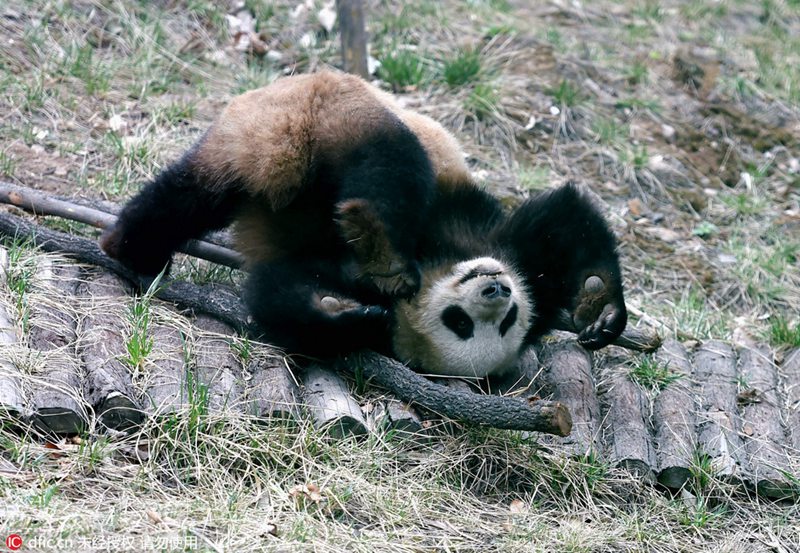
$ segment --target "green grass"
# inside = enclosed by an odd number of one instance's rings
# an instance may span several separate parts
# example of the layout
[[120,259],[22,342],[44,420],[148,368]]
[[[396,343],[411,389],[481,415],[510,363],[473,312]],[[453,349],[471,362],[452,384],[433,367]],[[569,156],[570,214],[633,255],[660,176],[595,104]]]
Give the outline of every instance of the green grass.
[[448,58],[443,61],[442,74],[443,81],[450,87],[459,87],[479,80],[483,71],[480,51],[470,48],[458,50],[453,57]]
[[642,355],[635,360],[629,372],[630,378],[646,390],[657,392],[662,390],[672,383],[680,379],[682,375],[673,373],[665,362],[661,361],[650,355]]
[[637,0],[635,3],[632,11],[633,15],[647,20],[654,23],[658,23],[662,21],[664,15],[664,11],[659,0]]
[[692,234],[701,238],[709,238],[718,234],[719,234],[720,230],[718,226],[708,221],[702,221],[692,230]]
[[524,190],[535,191],[543,190],[549,187],[554,180],[549,167],[543,166],[537,166],[535,167],[523,167],[518,171],[517,176],[519,186]]
[[597,117],[592,122],[591,126],[596,141],[601,144],[610,146],[614,146],[627,141],[630,134],[629,125],[625,123],[621,123],[616,119],[612,117]]
[[36,258],[31,254],[33,245],[31,241],[14,238],[7,244],[8,252],[7,269],[5,275],[5,282],[12,294],[16,309],[16,318],[23,330],[27,330],[30,308],[28,304],[28,295],[33,285],[33,279],[37,266]]
[[14,157],[6,152],[5,150],[0,150],[0,175],[8,177],[13,177],[15,171],[16,165]]
[[584,94],[580,88],[568,80],[566,79],[562,79],[557,87],[551,89],[547,92],[553,97],[555,103],[563,107],[575,107],[585,100]]
[[472,89],[464,102],[464,110],[468,113],[472,114],[476,118],[481,121],[488,119],[497,112],[500,100],[500,96],[496,88],[490,83],[478,83]]
[[648,82],[649,74],[649,68],[643,61],[636,61],[626,70],[626,77],[629,83],[633,85],[643,84]]
[[800,324],[796,319],[793,323],[782,314],[777,314],[769,319],[769,329],[767,337],[771,344],[778,347],[790,347],[795,348],[800,347]]
[[135,297],[130,306],[128,314],[129,331],[126,338],[125,344],[127,356],[121,360],[128,366],[134,374],[141,374],[144,370],[144,364],[153,349],[154,341],[150,330],[151,316],[150,307],[152,299],[158,289],[163,273],[153,280],[148,289],[143,295]]
[[419,87],[429,79],[429,72],[427,66],[427,62],[421,55],[414,51],[406,49],[399,49],[379,59],[381,64],[378,73],[379,77],[390,85],[394,91],[401,91],[407,87]]
[[654,113],[658,113],[661,111],[662,107],[660,103],[657,99],[646,99],[635,97],[628,97],[630,98],[625,98],[616,102],[615,107],[619,109],[628,109],[634,111],[649,111]]
[[677,301],[671,302],[667,310],[671,325],[677,332],[677,336],[695,339],[724,339],[728,337],[729,333],[724,317],[713,306],[702,289],[695,287],[689,287],[680,296]]

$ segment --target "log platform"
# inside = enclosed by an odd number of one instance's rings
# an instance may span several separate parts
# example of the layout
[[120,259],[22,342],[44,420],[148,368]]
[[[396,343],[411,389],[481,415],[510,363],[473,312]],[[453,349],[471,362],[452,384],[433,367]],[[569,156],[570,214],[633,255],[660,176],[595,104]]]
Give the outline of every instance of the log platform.
[[[130,350],[137,323],[133,311],[136,301],[124,281],[98,269],[78,266],[59,258],[35,253],[29,294],[23,303],[5,275],[14,273],[0,249],[0,422],[22,420],[49,434],[135,430],[148,417],[168,416],[200,405],[207,412],[262,419],[307,420],[334,439],[372,434],[434,437],[412,398],[371,397],[360,404],[349,380],[328,366],[313,363],[300,371],[274,348],[242,338],[229,326],[210,317],[185,315],[157,299],[149,299],[144,356],[137,360]],[[721,341],[709,341],[690,348],[670,339],[650,357],[672,375],[660,389],[645,388],[630,373],[638,357],[615,346],[591,354],[576,344],[573,337],[560,334],[525,353],[519,372],[482,387],[519,399],[520,405],[552,398],[568,409],[573,431],[564,438],[531,431],[524,435],[566,456],[591,456],[674,490],[686,485],[700,460],[710,463],[714,473],[771,498],[797,496],[800,471],[800,349],[781,353],[762,345],[736,349]],[[474,394],[482,386],[447,383],[460,396]],[[344,362],[369,365],[372,354],[361,354]],[[377,374],[363,374],[373,384],[382,382]]]

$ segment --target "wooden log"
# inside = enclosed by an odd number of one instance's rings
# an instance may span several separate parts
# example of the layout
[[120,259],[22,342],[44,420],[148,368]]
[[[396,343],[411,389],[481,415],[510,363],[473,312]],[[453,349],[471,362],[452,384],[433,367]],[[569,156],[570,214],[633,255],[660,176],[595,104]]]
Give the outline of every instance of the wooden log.
[[346,383],[338,374],[318,364],[311,364],[305,371],[303,395],[305,405],[312,416],[314,427],[334,438],[363,435],[368,432],[367,424],[359,405],[352,397]]
[[565,405],[572,417],[572,431],[567,439],[559,441],[573,456],[585,456],[599,451],[598,434],[599,430],[600,410],[592,368],[592,355],[571,339],[553,343],[544,344],[541,349],[539,359],[545,369],[543,376],[552,395],[552,399]]
[[543,388],[544,378],[540,378],[543,372],[536,349],[529,346],[522,355],[516,369],[491,382],[492,392],[502,395],[510,395],[527,398],[544,395]]
[[[30,414],[27,408],[22,384],[23,380],[21,371],[11,360],[10,349],[18,343],[17,332],[8,307],[4,302],[0,302],[0,416],[7,417],[17,420],[26,419]],[[0,286],[7,286],[8,252],[5,248],[0,247]]]
[[739,395],[742,417],[742,433],[750,470],[748,478],[760,494],[773,498],[782,498],[789,497],[798,491],[793,483],[785,476],[789,468],[789,462],[785,448],[787,438],[781,424],[781,413],[779,401],[777,372],[772,353],[767,346],[756,346],[740,349],[738,367],[739,380],[748,386]]
[[87,425],[88,418],[82,394],[82,374],[75,347],[77,320],[65,300],[74,300],[79,282],[79,269],[75,266],[58,263],[50,258],[42,257],[39,261],[35,274],[32,279],[32,288],[28,295],[28,304],[30,311],[28,341],[31,350],[39,353],[35,362],[37,379],[31,394],[31,401],[34,408],[34,423],[40,430],[57,434],[73,434],[81,432]]
[[257,345],[247,364],[247,372],[250,376],[245,386],[245,411],[256,417],[269,419],[273,418],[285,420],[298,420],[300,413],[299,392],[296,380],[290,371],[286,359],[271,352],[271,348]]
[[423,422],[418,413],[410,406],[392,398],[385,398],[376,402],[374,407],[367,417],[368,428],[373,432],[391,435],[402,438],[423,439],[427,437]]
[[194,321],[194,325],[203,332],[195,336],[193,356],[194,360],[194,372],[198,382],[208,390],[209,410],[214,411],[231,410],[239,412],[243,412],[242,393],[242,375],[243,369],[238,358],[231,349],[231,343],[234,338],[234,331],[228,326],[221,322],[206,316],[198,316]]
[[605,412],[602,427],[602,434],[606,455],[610,462],[629,471],[647,479],[652,479],[652,471],[655,464],[655,456],[648,419],[650,410],[649,401],[643,390],[630,379],[629,371],[624,365],[625,359],[610,349],[605,351],[602,365],[603,379],[599,387],[601,393],[600,402]]
[[126,353],[124,330],[126,323],[127,310],[125,306],[129,293],[125,284],[120,278],[110,274],[93,271],[84,274],[84,280],[78,288],[84,315],[79,322],[77,349],[85,374],[83,392],[86,402],[93,407],[100,423],[105,427],[117,430],[126,430],[140,425],[144,419],[144,412],[136,400],[137,394],[132,382],[131,369],[121,361]]
[[167,314],[166,310],[153,317],[154,310],[151,306],[151,315],[153,319],[149,326],[149,335],[152,339],[152,349],[146,357],[143,368],[144,392],[144,408],[147,413],[155,416],[170,415],[187,407],[190,402],[203,402],[204,398],[197,394],[197,387],[190,387],[189,376],[185,361],[186,357],[185,340],[187,329],[181,330],[174,322],[174,314]]
[[[0,203],[7,203],[38,215],[53,215],[87,224],[94,227],[104,229],[113,225],[117,218],[116,215],[97,209],[52,197],[32,189],[0,181]],[[178,250],[190,255],[235,268],[242,267],[243,261],[241,255],[227,247],[200,240],[191,240]]]
[[[30,239],[32,243],[46,251],[57,252],[81,261],[107,269],[135,284],[142,284],[141,277],[120,263],[104,254],[95,241],[35,225],[24,219],[0,211],[0,233],[7,236]],[[159,298],[195,312],[208,314],[225,322],[240,331],[254,331],[246,315],[248,311],[237,292],[228,286],[214,283],[202,285],[179,281],[170,281],[163,279],[155,294]]]
[[788,444],[792,448],[794,456],[800,457],[800,348],[796,348],[785,356],[784,360],[781,366],[781,374],[783,378],[786,406],[786,417],[788,433]]
[[657,354],[657,359],[667,367],[671,373],[679,377],[659,392],[655,399],[653,407],[653,421],[655,433],[656,467],[658,482],[671,489],[680,489],[691,477],[691,466],[697,440],[696,427],[696,399],[692,390],[691,381],[693,370],[688,354],[680,342],[671,339],[666,341]]
[[716,475],[740,480],[746,472],[746,455],[743,442],[739,434],[741,426],[737,408],[736,359],[732,348],[724,342],[713,340],[702,345],[696,353],[694,359],[694,381],[699,388],[700,408],[697,417],[698,442],[700,450],[711,458]]
[[341,37],[341,47],[343,63],[343,69],[347,72],[355,74],[365,78],[369,77],[367,50],[367,38],[365,29],[363,0],[336,0],[337,16]]

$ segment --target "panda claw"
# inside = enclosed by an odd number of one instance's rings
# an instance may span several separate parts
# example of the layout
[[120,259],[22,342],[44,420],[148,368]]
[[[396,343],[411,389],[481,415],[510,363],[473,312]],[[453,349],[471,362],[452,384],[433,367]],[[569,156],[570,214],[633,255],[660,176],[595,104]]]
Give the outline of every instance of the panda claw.
[[578,338],[578,342],[587,349],[594,350],[599,349],[608,345],[617,337],[619,336],[624,328],[627,317],[624,311],[612,304],[606,304],[598,319],[593,323],[580,331]]
[[371,280],[381,293],[393,297],[404,299],[412,297],[419,289],[421,281],[421,275],[419,267],[416,262],[411,262],[401,271],[384,275],[370,275]]

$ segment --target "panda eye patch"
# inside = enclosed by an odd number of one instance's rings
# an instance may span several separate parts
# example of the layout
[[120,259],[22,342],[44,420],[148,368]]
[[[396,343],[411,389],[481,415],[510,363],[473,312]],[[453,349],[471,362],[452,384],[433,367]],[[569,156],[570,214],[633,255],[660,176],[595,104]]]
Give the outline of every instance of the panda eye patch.
[[504,337],[507,332],[514,323],[516,322],[518,314],[518,307],[515,303],[511,308],[508,313],[501,322],[499,329],[500,336]]
[[442,312],[441,318],[444,325],[458,336],[461,340],[466,340],[472,337],[474,332],[474,323],[470,317],[461,307],[457,306],[451,305]]

